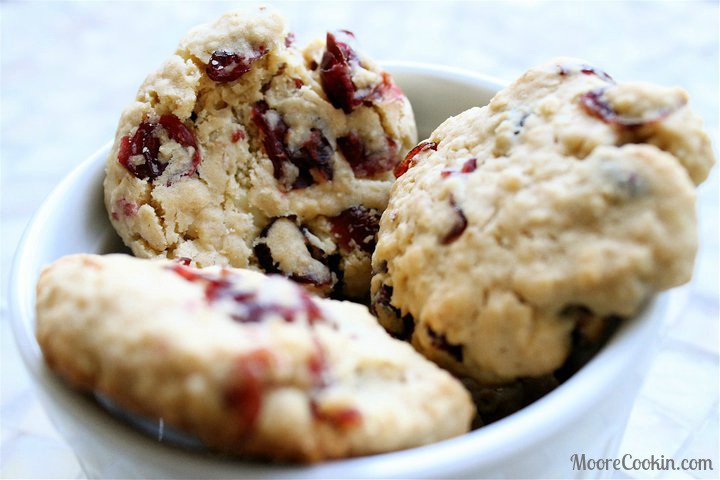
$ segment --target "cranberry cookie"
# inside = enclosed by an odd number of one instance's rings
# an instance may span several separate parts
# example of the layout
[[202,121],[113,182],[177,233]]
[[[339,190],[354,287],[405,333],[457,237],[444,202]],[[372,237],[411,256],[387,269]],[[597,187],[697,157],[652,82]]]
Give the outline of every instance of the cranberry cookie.
[[190,258],[196,266],[227,265],[281,273],[319,293],[366,299],[369,290],[370,262],[380,215],[387,203],[393,168],[416,141],[414,118],[408,100],[387,73],[353,47],[354,36],[349,32],[328,33],[325,41],[316,41],[303,49],[296,48],[282,18],[271,9],[261,9],[255,14],[234,12],[188,33],[169,60],[140,86],[135,102],[123,112],[106,168],[105,203],[113,225],[134,254],[141,257]]
[[618,83],[600,70],[576,60],[561,59],[529,71],[494,97],[487,107],[471,109],[445,121],[399,165],[388,208],[382,215],[377,246],[373,258],[373,306],[384,326],[396,337],[409,339],[418,350],[451,371],[487,386],[553,373],[567,360],[574,338],[601,338],[604,324],[621,317],[632,317],[654,293],[686,282],[690,278],[697,245],[693,187],[705,179],[714,162],[710,143],[699,118],[690,111],[684,90],[639,83]]
[[384,452],[426,444],[467,432],[474,410],[468,393],[458,381],[414,351],[410,345],[392,339],[362,305],[310,297],[304,289],[278,275],[267,277],[253,271],[215,267],[196,269],[176,262],[143,260],[124,255],[75,255],[63,258],[44,270],[39,281],[37,299],[37,337],[48,365],[77,387],[102,393],[134,413],[163,418],[166,423],[196,435],[207,445],[224,451],[278,460],[311,461]]

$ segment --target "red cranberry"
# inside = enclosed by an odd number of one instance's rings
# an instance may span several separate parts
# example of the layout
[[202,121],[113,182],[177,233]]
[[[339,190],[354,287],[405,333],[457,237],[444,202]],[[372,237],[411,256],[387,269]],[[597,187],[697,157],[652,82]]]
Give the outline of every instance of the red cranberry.
[[314,323],[316,321],[323,320],[323,315],[322,311],[318,306],[313,300],[311,296],[302,290],[298,290],[298,294],[300,297],[302,308],[303,308],[310,323]]
[[314,352],[310,357],[308,361],[308,369],[310,373],[313,388],[319,389],[328,385],[329,381],[328,375],[329,377],[326,355],[325,351],[319,339],[315,330],[312,330],[311,337],[316,350]]
[[223,83],[236,80],[249,71],[253,62],[254,62],[269,52],[261,45],[258,50],[252,52],[252,54],[246,57],[233,53],[221,50],[215,51],[206,67],[206,73],[210,79],[216,82]]
[[285,178],[284,169],[284,164],[290,160],[285,144],[288,127],[277,112],[278,119],[272,125],[266,118],[267,112],[270,111],[268,104],[264,101],[260,101],[254,105],[251,114],[251,118],[259,130],[262,143],[265,151],[273,165],[274,177],[279,180]]
[[379,215],[375,210],[371,210],[361,206],[354,206],[344,211],[338,216],[330,218],[331,228],[331,232],[343,251],[350,252],[358,248],[368,253],[372,253],[375,247],[377,233],[379,229]]
[[[122,137],[118,155],[118,162],[137,178],[153,180],[161,175],[167,167],[167,163],[160,162],[158,158],[160,146],[159,130],[163,128],[169,137],[185,148],[193,148],[194,153],[191,168],[183,176],[193,175],[201,161],[200,152],[194,135],[178,117],[172,114],[167,114],[159,117],[157,121],[146,120],[141,123],[132,137],[126,136]],[[144,162],[139,164],[130,161],[130,157],[140,155],[144,156]]]
[[120,199],[120,203],[122,207],[123,214],[126,216],[133,216],[137,214],[138,206],[137,204],[133,202],[129,202],[124,199]]
[[236,143],[240,140],[241,140],[245,139],[246,135],[244,131],[244,130],[239,128],[232,133],[231,139],[232,143]]
[[[476,158],[471,158],[465,162],[458,173],[471,173],[476,170],[477,166],[477,162]],[[453,174],[458,172],[451,169],[446,169],[441,171],[441,177],[445,178]]]
[[242,323],[255,323],[263,321],[268,315],[278,315],[288,322],[293,322],[300,315],[304,315],[310,324],[323,319],[322,312],[305,291],[298,288],[296,292],[300,306],[289,306],[277,303],[258,302],[257,292],[244,289],[240,281],[229,270],[222,270],[218,273],[208,273],[201,270],[185,267],[179,264],[175,264],[167,267],[188,281],[205,283],[205,299],[210,303],[228,300],[235,303],[237,307],[230,314],[233,320]]
[[580,101],[583,108],[587,113],[598,118],[607,123],[614,123],[617,119],[617,114],[604,98],[604,88],[592,90],[584,94],[580,97]]
[[397,163],[397,144],[391,137],[386,137],[386,142],[387,146],[385,151],[368,154],[360,137],[356,132],[352,131],[346,136],[337,139],[337,145],[343,155],[350,165],[355,176],[359,178],[364,178],[371,177],[380,173],[392,170]]
[[173,265],[166,267],[182,277],[186,280],[191,282],[200,281],[204,279],[197,270],[190,268],[184,268],[179,265]]
[[464,162],[464,163],[462,168],[461,169],[460,173],[470,173],[476,170],[477,166],[477,159],[475,158],[471,158]]
[[232,386],[225,393],[225,403],[239,414],[243,425],[247,430],[254,425],[261,411],[264,392],[264,380],[267,376],[272,362],[272,354],[267,350],[263,349],[251,352],[238,359],[235,364],[230,381]]
[[579,72],[586,75],[594,75],[603,80],[610,83],[615,83],[613,78],[608,74],[602,70],[592,66],[584,64],[578,65],[557,65],[558,72],[561,76],[565,76],[574,73]]
[[604,95],[606,88],[599,88],[585,93],[580,98],[580,103],[585,112],[607,123],[617,127],[634,128],[661,121],[671,114],[672,110],[664,108],[652,113],[654,114],[647,118],[636,118],[624,116],[617,113],[607,101]]
[[190,266],[190,265],[192,261],[189,257],[179,257],[175,259],[174,260],[174,261],[182,265],[186,266]]
[[450,230],[443,238],[440,242],[444,245],[450,244],[455,241],[465,230],[467,226],[467,220],[462,210],[455,202],[454,198],[450,197],[450,204],[452,208],[456,215],[456,218],[453,225]]
[[356,132],[352,131],[348,135],[337,139],[337,143],[338,147],[347,161],[351,166],[357,177],[356,167],[364,163],[365,158],[364,145],[360,137]]
[[340,429],[347,429],[359,426],[362,421],[362,415],[358,410],[350,407],[330,410],[330,409],[321,410],[315,401],[311,401],[311,409],[314,417],[320,421],[327,422]]
[[580,70],[582,74],[589,75],[594,75],[608,82],[614,83],[614,79],[610,75],[603,71],[594,67],[587,65],[581,65]]
[[326,39],[326,49],[320,62],[320,79],[322,87],[332,105],[336,108],[341,109],[347,114],[351,113],[356,107],[362,104],[364,98],[358,98],[357,90],[352,81],[351,68],[351,63],[355,64],[359,61],[357,55],[347,43],[337,41],[335,35],[328,31]]
[[138,205],[134,202],[127,201],[125,198],[120,198],[116,203],[117,210],[112,211],[111,215],[114,220],[120,220],[120,212],[123,217],[131,217],[136,215],[138,210]]
[[365,99],[364,101],[365,105],[380,102],[389,102],[405,98],[404,93],[400,87],[391,80],[391,76],[386,72],[382,72],[382,82],[375,86]]
[[310,177],[308,186],[315,182],[320,183],[333,179],[333,162],[334,150],[327,139],[320,130],[312,127],[310,136],[301,149],[292,156],[292,162],[297,166],[301,173],[296,181],[299,184],[293,188],[303,188],[305,185],[299,180],[307,173]]
[[413,160],[416,155],[425,150],[430,149],[436,151],[438,146],[438,143],[430,141],[423,141],[408,152],[408,153],[402,162],[401,162],[395,167],[394,172],[395,177],[398,178],[404,174],[408,169],[415,165],[415,162]]
[[[288,127],[278,112],[269,108],[266,102],[260,101],[255,104],[251,113],[251,118],[258,128],[265,151],[273,165],[274,177],[287,189],[294,189],[305,188],[317,182],[331,181],[333,177],[333,160],[334,152],[329,142],[319,129],[312,128],[308,139],[300,150],[291,153],[285,142],[288,132]],[[298,171],[297,176],[291,181],[288,177],[286,164],[292,164],[296,166]],[[267,120],[270,113],[276,116],[272,121]]]

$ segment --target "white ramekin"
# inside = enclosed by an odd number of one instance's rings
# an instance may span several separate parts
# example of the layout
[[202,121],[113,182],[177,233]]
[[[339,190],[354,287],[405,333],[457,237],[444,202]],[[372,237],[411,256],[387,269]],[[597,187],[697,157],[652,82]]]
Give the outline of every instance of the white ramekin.
[[[639,317],[625,323],[609,343],[589,364],[556,390],[521,411],[491,425],[459,437],[428,446],[393,453],[329,462],[313,466],[283,466],[249,462],[171,446],[152,438],[107,412],[90,396],[74,392],[45,367],[34,333],[35,286],[41,267],[64,255],[78,252],[107,253],[124,248],[109,223],[103,202],[102,185],[105,158],[111,145],[105,146],[75,169],[46,200],[32,220],[19,245],[10,280],[10,314],[19,349],[37,387],[40,399],[60,433],[73,448],[88,476],[100,478],[219,478],[242,477],[262,478],[461,477],[582,477],[605,473],[572,471],[571,455],[577,453],[592,458],[611,458],[616,454],[630,410],[646,370],[667,303],[665,294],[653,299]],[[503,84],[492,78],[457,69],[412,63],[394,62],[385,64],[413,103],[421,139],[425,137],[446,118],[468,108],[484,105]]]

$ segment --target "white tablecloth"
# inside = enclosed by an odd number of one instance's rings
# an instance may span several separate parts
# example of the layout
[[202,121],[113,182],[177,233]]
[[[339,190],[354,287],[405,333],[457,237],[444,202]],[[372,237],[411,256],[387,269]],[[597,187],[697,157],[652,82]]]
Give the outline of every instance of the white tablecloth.
[[[130,101],[143,78],[166,58],[182,34],[192,25],[211,20],[236,3],[49,3],[2,3],[2,255],[2,369],[0,471],[2,478],[25,477],[84,478],[79,464],[41,411],[15,348],[7,316],[7,282],[11,259],[21,234],[30,217],[55,184],[77,164],[113,136],[120,110]],[[362,48],[377,60],[407,60],[452,65],[511,80],[529,66],[559,55],[579,56],[602,67],[619,80],[644,80],[687,88],[693,108],[703,116],[717,146],[718,116],[718,6],[716,2],[661,3],[639,2],[521,2],[275,3],[286,13],[300,44],[331,29],[346,28],[356,32]],[[647,476],[713,478],[718,476],[718,168],[698,191],[701,243],[694,279],[676,298],[666,337],[634,408],[621,450],[637,457],[712,458],[715,472],[652,472]]]

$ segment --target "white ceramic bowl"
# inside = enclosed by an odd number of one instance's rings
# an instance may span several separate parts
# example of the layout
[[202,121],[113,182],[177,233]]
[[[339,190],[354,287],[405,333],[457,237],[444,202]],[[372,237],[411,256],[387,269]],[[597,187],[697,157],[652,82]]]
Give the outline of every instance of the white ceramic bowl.
[[[111,145],[104,147],[74,170],[47,199],[32,220],[20,244],[12,271],[10,301],[12,322],[19,349],[37,387],[42,402],[58,430],[71,445],[89,477],[227,478],[232,477],[279,478],[442,477],[585,477],[600,473],[572,471],[571,454],[585,454],[587,458],[612,458],[616,453],[628,416],[641,381],[666,302],[664,295],[653,300],[639,317],[623,325],[606,347],[585,367],[559,388],[521,411],[491,425],[459,437],[428,446],[393,453],[329,462],[313,466],[280,466],[221,457],[202,451],[184,449],[161,442],[107,412],[91,396],[74,392],[45,367],[34,333],[34,289],[41,267],[67,254],[79,252],[105,253],[124,249],[108,221],[103,203],[102,186],[105,158]],[[502,84],[488,77],[450,68],[406,63],[385,64],[413,103],[421,139],[426,137],[441,121],[470,107],[485,105]]]

